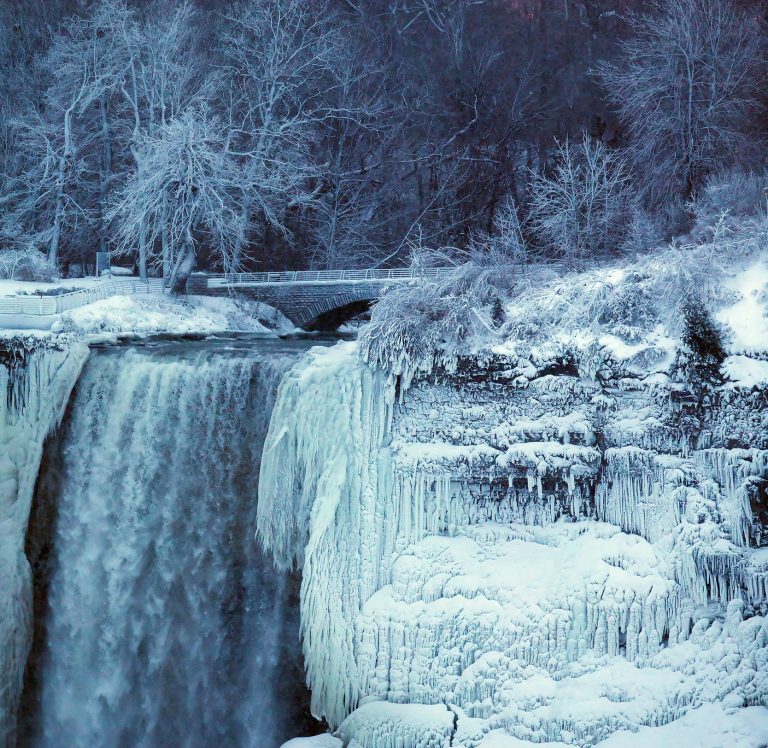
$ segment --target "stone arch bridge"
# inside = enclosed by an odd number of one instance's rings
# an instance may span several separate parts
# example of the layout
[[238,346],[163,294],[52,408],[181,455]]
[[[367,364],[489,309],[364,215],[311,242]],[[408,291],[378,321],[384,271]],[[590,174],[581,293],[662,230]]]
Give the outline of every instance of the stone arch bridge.
[[332,330],[368,309],[381,295],[386,286],[393,283],[407,283],[419,278],[440,276],[446,272],[446,268],[413,269],[412,268],[318,271],[290,271],[251,273],[230,273],[220,274],[192,273],[187,280],[187,293],[199,295],[223,295],[233,292],[239,292],[275,307],[297,326],[309,330]]

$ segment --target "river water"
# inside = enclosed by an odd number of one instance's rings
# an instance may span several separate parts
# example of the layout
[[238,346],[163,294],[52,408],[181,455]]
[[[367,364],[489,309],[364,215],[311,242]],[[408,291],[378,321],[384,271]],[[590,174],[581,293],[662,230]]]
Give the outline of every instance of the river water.
[[313,731],[303,676],[298,629],[297,577],[276,572],[255,540],[257,489],[261,451],[280,377],[306,348],[329,340],[246,339],[159,341],[139,346],[109,346],[93,351],[75,391],[62,427],[46,447],[26,548],[35,576],[35,640],[27,671],[20,723],[20,745],[50,748],[191,747],[274,748],[287,738]]

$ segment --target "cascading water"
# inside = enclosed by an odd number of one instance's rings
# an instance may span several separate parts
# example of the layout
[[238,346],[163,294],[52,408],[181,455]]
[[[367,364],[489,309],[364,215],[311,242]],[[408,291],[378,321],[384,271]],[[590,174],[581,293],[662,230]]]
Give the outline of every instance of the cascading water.
[[307,695],[303,688],[294,579],[276,572],[255,541],[257,483],[262,445],[279,379],[305,344],[269,343],[256,347],[165,344],[153,349],[116,348],[94,353],[80,380],[62,430],[49,447],[40,479],[27,549],[37,577],[36,634],[26,680],[20,727],[21,745],[53,747],[221,746],[270,748],[305,729]]

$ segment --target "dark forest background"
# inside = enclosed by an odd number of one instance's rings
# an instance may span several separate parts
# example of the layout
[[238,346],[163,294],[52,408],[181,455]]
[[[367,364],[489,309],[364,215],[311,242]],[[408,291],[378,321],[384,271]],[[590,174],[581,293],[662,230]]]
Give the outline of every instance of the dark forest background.
[[670,0],[658,4],[625,0],[350,0],[153,1],[0,0],[0,254],[17,266],[35,258],[66,275],[81,272],[98,251],[108,251],[143,274],[173,276],[193,266],[218,269],[384,267],[406,263],[416,247],[452,248],[485,247],[527,260],[535,256],[581,258],[619,252],[639,252],[686,228],[697,199],[738,175],[761,190],[766,128],[765,7],[760,1]]

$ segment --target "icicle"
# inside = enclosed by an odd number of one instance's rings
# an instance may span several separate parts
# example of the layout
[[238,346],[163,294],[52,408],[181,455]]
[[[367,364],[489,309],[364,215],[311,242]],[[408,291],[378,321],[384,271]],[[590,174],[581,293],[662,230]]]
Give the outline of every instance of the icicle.
[[282,568],[302,563],[301,622],[308,684],[312,690],[312,709],[316,715],[325,717],[336,727],[356,705],[360,695],[360,677],[354,654],[354,626],[364,603],[378,587],[400,536],[413,533],[413,499],[418,503],[422,486],[410,486],[392,502],[387,492],[393,492],[389,451],[384,447],[390,428],[393,381],[358,362],[354,343],[341,343],[332,348],[314,348],[282,380],[264,448],[259,484],[258,535]]
[[752,511],[747,486],[751,477],[768,475],[768,450],[750,449],[732,449],[714,448],[695,452],[693,458],[703,472],[712,476],[722,488],[726,499],[719,508],[730,526],[731,541],[736,545],[749,546],[752,518]]

